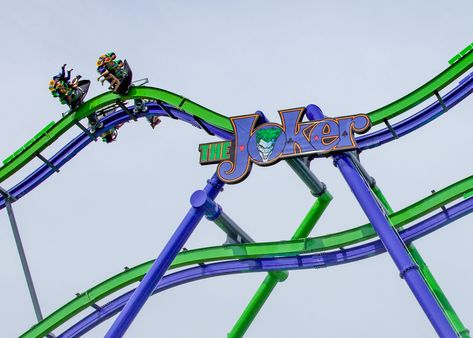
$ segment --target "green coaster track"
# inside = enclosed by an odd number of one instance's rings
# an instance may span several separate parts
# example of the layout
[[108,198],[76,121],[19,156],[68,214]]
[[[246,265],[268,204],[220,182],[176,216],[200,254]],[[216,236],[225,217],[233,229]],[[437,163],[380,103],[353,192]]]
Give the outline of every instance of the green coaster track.
[[[327,191],[316,199],[312,208],[303,220],[291,240],[275,242],[224,245],[216,247],[201,248],[180,253],[172,264],[171,269],[182,268],[197,264],[253,258],[294,256],[311,253],[328,251],[372,240],[377,236],[370,223],[347,230],[327,235],[308,238],[311,231],[332,198]],[[186,113],[222,130],[232,133],[231,123],[228,118],[176,94],[161,89],[148,87],[132,87],[127,95],[122,96],[109,92],[90,99],[55,123],[51,123],[6,160],[0,170],[0,183],[13,175],[77,123],[99,110],[115,103],[133,99],[146,99],[164,103]],[[87,290],[48,316],[25,332],[21,337],[42,337],[100,300],[142,279],[153,262],[149,261],[122,272]],[[469,51],[444,71],[422,86],[401,98],[368,114],[373,126],[382,123],[403,113],[434,96],[473,66],[473,51]],[[393,227],[400,229],[404,226],[456,200],[471,197],[473,190],[473,175],[439,191],[397,212],[393,211],[377,186],[372,189],[390,214],[389,219]],[[230,333],[229,337],[238,337],[242,336],[277,283],[288,277],[283,274],[269,273],[267,278],[245,312]],[[409,250],[412,256],[422,269],[423,276],[445,311],[451,324],[460,336],[469,337],[469,334],[448,302],[414,246],[410,243]]]

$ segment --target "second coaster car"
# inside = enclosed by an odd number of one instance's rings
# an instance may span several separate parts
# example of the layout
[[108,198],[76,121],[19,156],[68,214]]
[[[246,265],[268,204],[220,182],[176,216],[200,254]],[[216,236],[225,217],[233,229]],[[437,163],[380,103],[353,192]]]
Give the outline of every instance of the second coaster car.
[[123,61],[116,59],[116,54],[113,52],[111,52],[100,56],[96,64],[97,66],[97,70],[100,75],[97,79],[97,81],[101,81],[102,86],[106,80],[110,84],[109,89],[116,93],[121,94],[126,94],[131,86],[132,78],[132,72],[126,60]]

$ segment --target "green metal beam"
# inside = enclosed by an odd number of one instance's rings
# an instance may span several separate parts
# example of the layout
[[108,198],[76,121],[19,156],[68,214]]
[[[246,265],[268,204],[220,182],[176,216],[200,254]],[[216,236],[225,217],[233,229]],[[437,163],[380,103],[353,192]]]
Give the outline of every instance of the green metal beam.
[[385,106],[371,112],[368,115],[371,121],[372,125],[376,125],[397,116],[419,104],[429,98],[435,95],[435,93],[441,90],[473,66],[473,50],[471,50],[460,59],[441,73],[428,82],[412,92],[401,98]]
[[[268,298],[278,282],[278,279],[270,274],[267,274],[264,280],[237,321],[232,329],[228,334],[229,338],[243,337],[245,333]],[[318,197],[292,237],[291,240],[307,238],[314,227],[329,204],[332,199],[332,197],[329,192],[326,192]]]

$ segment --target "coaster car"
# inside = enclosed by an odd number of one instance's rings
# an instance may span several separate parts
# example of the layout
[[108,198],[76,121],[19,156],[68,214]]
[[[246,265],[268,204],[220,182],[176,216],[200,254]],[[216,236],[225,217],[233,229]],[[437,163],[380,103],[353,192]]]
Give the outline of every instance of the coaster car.
[[61,68],[61,72],[57,75],[53,76],[49,83],[49,89],[52,95],[58,98],[62,104],[65,104],[69,106],[71,110],[76,108],[82,103],[84,99],[87,94],[90,84],[90,80],[81,80],[81,76],[77,75],[71,82],[71,76],[72,68],[66,72],[66,63]]
[[97,80],[102,82],[102,86],[106,80],[110,84],[109,89],[116,93],[123,95],[127,93],[131,85],[132,81],[132,71],[129,65],[126,60],[122,61],[116,59],[116,54],[113,52],[111,52],[100,56],[96,64],[97,66],[97,72],[100,74]]
[[74,109],[78,107],[83,101],[87,94],[88,90],[90,86],[90,80],[79,80],[77,83],[77,87],[73,89],[73,90],[69,105],[71,109]]
[[120,83],[115,92],[116,92],[123,95],[127,93],[131,86],[132,80],[132,71],[128,64],[127,60],[124,60],[124,71],[123,69],[124,75],[122,79],[121,79]]

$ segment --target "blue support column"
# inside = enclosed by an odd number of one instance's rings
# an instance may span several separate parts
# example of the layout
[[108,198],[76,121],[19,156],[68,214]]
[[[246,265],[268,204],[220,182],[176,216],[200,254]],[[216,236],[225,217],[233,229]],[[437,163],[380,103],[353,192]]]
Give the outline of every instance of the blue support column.
[[192,206],[164,248],[132,295],[119,315],[107,333],[105,337],[110,338],[115,338],[123,336],[167,270],[174,259],[180,251],[206,212],[212,212],[212,208],[215,204],[211,203],[222,189],[224,183],[219,180],[216,174],[207,182],[206,187],[202,190],[196,191],[191,197],[190,201]]
[[358,170],[349,155],[344,154],[334,156],[335,164],[339,169],[368,218],[400,272],[400,277],[406,280],[408,285],[430,321],[437,333],[441,337],[458,337],[449,323],[437,301],[430,291],[421,274],[417,265],[411,257],[406,246],[395,229],[392,227],[382,209]]
[[[391,225],[381,206],[373,195],[368,185],[369,183],[364,180],[363,175],[358,169],[349,154],[341,153],[343,154],[333,156],[334,160],[334,164],[338,167],[359,203],[400,272],[400,277],[406,280],[406,282],[424,311],[439,336],[443,338],[448,337],[457,337],[456,333],[448,321],[440,306],[422,276],[419,268],[410,255],[408,250],[405,244],[397,232]],[[325,116],[322,111],[318,106],[312,104],[307,106],[306,110],[306,114],[309,120],[316,120],[323,119]],[[366,179],[370,176],[365,172]]]

